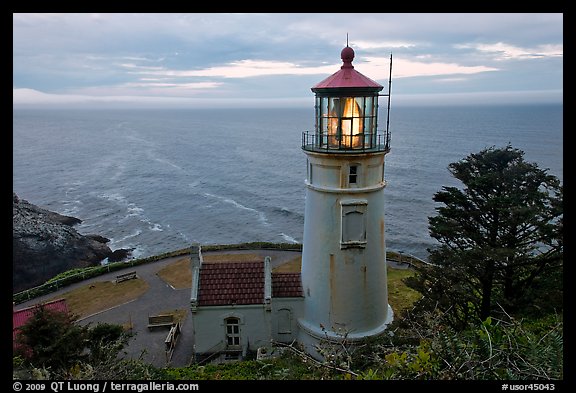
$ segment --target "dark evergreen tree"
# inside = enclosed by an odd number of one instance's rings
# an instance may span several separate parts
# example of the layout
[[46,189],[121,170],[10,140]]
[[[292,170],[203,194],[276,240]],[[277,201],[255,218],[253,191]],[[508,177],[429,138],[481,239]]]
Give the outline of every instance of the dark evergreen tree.
[[[563,241],[563,189],[559,180],[534,164],[524,161],[524,152],[508,145],[504,148],[488,148],[449,165],[450,173],[464,184],[464,188],[445,187],[434,195],[434,201],[443,205],[436,208],[438,215],[429,219],[430,234],[441,244],[428,252],[431,265],[422,268],[408,284],[422,293],[424,298],[417,305],[422,308],[439,307],[455,326],[463,326],[477,318],[484,320],[495,311],[502,309],[511,312],[546,306],[544,294],[550,298],[550,292],[562,293]],[[562,308],[562,302],[556,305],[546,305]],[[557,301],[562,296],[553,296]]]
[[91,328],[88,333],[88,347],[90,350],[90,362],[94,364],[105,360],[109,357],[115,358],[120,351],[128,344],[128,340],[133,335],[126,333],[121,325],[105,323],[98,323],[97,325]]
[[88,327],[75,325],[75,318],[72,314],[50,309],[42,305],[38,305],[29,320],[20,329],[16,339],[18,353],[31,364],[40,367],[55,369],[67,368],[86,358],[85,350],[88,336]]
[[137,361],[123,360],[119,355],[128,342],[132,334],[124,331],[123,326],[105,323],[100,323],[93,327],[89,325],[81,326],[76,323],[76,318],[73,314],[49,309],[42,305],[38,305],[29,320],[20,328],[16,338],[15,353],[18,365],[16,370],[19,377],[25,379],[37,372],[45,373],[44,377],[60,379],[78,378],[83,379],[122,379],[134,377],[139,374],[149,375],[153,369]]

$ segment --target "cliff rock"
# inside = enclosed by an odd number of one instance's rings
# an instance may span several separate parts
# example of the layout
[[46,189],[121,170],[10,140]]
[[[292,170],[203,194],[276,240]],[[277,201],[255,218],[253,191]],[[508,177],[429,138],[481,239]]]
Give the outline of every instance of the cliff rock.
[[104,259],[112,255],[112,251],[106,243],[110,240],[99,235],[81,235],[72,226],[82,222],[77,218],[63,215],[41,208],[21,199],[14,192],[13,197],[13,292],[18,292],[41,284],[60,273],[75,268],[97,265]]

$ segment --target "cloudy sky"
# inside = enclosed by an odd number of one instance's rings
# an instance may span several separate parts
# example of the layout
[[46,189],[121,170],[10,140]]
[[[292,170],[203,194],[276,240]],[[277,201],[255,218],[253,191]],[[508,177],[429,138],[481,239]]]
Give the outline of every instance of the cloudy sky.
[[395,104],[532,103],[563,102],[563,14],[534,13],[522,14],[507,13],[427,14],[282,13],[214,14],[189,13],[177,14],[161,13],[49,14],[15,13],[13,17],[13,106],[123,107],[311,106],[313,97],[312,86],[338,70],[341,65],[340,53],[347,40],[356,53],[353,64],[358,71],[385,86],[388,82],[389,58],[393,54],[392,100]]

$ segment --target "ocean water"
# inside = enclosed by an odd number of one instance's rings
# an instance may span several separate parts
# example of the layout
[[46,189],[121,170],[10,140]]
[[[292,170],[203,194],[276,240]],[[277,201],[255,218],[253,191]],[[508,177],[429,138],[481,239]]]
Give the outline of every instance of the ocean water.
[[[95,233],[111,239],[110,248],[134,248],[133,257],[142,257],[187,247],[193,242],[212,244],[260,241],[275,242],[302,242],[305,196],[306,157],[301,148],[301,132],[314,129],[314,108],[298,109],[132,110],[13,110],[13,189],[22,199],[59,213],[79,217],[83,222],[75,228],[82,234]],[[526,106],[392,107],[390,117],[391,151],[386,157],[386,244],[389,249],[427,258],[427,248],[437,245],[428,232],[428,217],[436,215],[433,195],[445,185],[461,186],[448,172],[447,165],[490,146],[503,147],[509,144],[525,152],[525,159],[563,180],[563,105]],[[385,125],[385,117],[380,112],[380,123]]]

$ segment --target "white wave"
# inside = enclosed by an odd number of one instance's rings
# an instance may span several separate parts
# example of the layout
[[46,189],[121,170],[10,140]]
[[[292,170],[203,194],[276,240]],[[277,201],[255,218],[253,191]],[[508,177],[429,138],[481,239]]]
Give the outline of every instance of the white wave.
[[[108,200],[113,201],[125,206],[128,213],[125,217],[120,220],[120,222],[125,221],[131,217],[136,217],[141,222],[148,225],[148,229],[152,231],[159,232],[163,231],[162,225],[158,223],[153,222],[143,214],[144,209],[132,202],[128,202],[126,198],[122,194],[113,193],[111,194],[100,194],[100,198],[101,197]],[[142,231],[138,229],[138,233],[134,235],[129,235],[117,241],[120,242],[132,237],[140,235]]]
[[154,161],[155,160],[161,163],[166,164],[175,168],[179,170],[183,171],[183,168],[173,163],[168,160],[161,158],[154,157]]
[[143,246],[138,245],[133,248],[130,255],[130,259],[137,259],[144,255],[146,248]]
[[109,193],[111,194],[105,193],[101,193],[97,195],[101,198],[108,200],[108,201],[119,202],[125,203],[126,199],[122,194],[116,193]]
[[132,214],[135,216],[139,216],[139,221],[148,225],[148,228],[153,231],[163,231],[162,225],[154,222],[144,215],[140,213],[143,212],[143,209],[139,209],[137,214]]
[[70,208],[64,208],[61,213],[63,215],[75,217],[80,210],[77,206],[74,206]]
[[157,145],[154,142],[147,140],[140,136],[135,130],[131,129],[132,132],[129,134],[127,133],[123,134],[123,137],[130,140],[143,145],[147,147],[153,147]]
[[152,224],[150,221],[145,218],[143,213],[144,209],[132,202],[128,202],[128,200],[122,194],[116,193],[102,193],[97,196],[112,202],[116,202],[117,204],[125,207],[127,211],[126,216],[120,221],[124,221],[131,217],[144,217],[141,221]]
[[298,244],[298,241],[292,237],[284,233],[280,233],[280,234],[286,241]]
[[[127,214],[118,222],[124,222],[128,220],[133,217],[134,217],[138,218],[143,216],[144,209],[137,206],[136,204],[132,203],[128,203],[126,206]],[[125,205],[125,203],[120,203],[121,205]]]
[[80,206],[83,205],[83,202],[79,200],[65,200],[61,203],[63,203],[64,207],[61,214],[66,215],[73,216],[79,212],[80,210]]
[[265,214],[263,212],[257,211],[258,212],[259,220],[263,225],[268,226],[270,225]]
[[[77,194],[79,188],[85,185],[87,181],[83,180],[85,181],[71,181],[64,183],[64,187],[66,187],[65,192],[65,196],[68,198],[73,198],[72,194]],[[73,201],[81,203],[79,200]]]
[[184,233],[180,232],[178,232],[178,234],[184,241],[185,239],[185,242],[189,244],[190,243],[192,243],[192,239]]
[[128,216],[140,216],[144,209],[139,207],[132,203],[130,203],[127,209],[129,213]]
[[152,226],[149,226],[149,229],[152,231],[162,231],[164,230],[160,224],[154,223],[153,222]]
[[[140,235],[143,232],[139,229],[136,229],[135,231],[118,239],[110,239],[110,242],[111,246],[119,244],[127,240],[128,239],[130,239]],[[116,247],[112,247],[110,248],[114,248]]]
[[226,203],[230,204],[239,209],[253,212],[257,214],[260,222],[264,225],[268,226],[270,225],[264,212],[259,211],[256,209],[245,206],[232,199],[208,193],[204,193],[205,196],[212,197],[220,200]]

